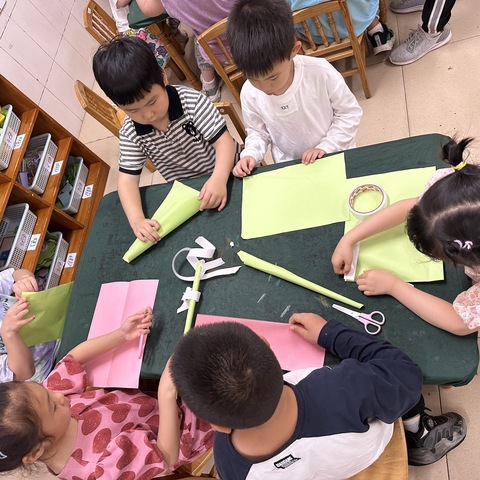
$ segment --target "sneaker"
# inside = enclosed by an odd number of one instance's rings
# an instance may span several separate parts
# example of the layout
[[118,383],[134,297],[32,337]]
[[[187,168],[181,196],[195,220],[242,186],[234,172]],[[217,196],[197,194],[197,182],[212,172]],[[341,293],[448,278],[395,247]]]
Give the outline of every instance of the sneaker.
[[395,39],[393,31],[386,26],[383,22],[380,22],[383,28],[383,32],[376,32],[372,34],[367,33],[368,38],[372,46],[374,55],[378,54],[385,51],[390,51],[393,47]]
[[409,13],[418,11],[422,11],[424,6],[425,0],[392,0],[390,3],[390,8],[393,12],[402,14],[403,13]]
[[438,460],[461,443],[465,438],[467,428],[463,417],[453,412],[451,412],[438,416],[432,416],[422,412],[420,419],[420,427],[417,433],[405,431],[408,451],[408,461],[409,465],[420,466],[432,464]]
[[438,48],[449,42],[452,36],[449,26],[445,25],[444,29],[437,37],[432,37],[425,32],[419,25],[417,30],[412,30],[408,38],[403,43],[393,50],[389,58],[390,62],[395,65],[406,65],[414,62],[433,50]]
[[221,85],[222,81],[217,78],[215,83],[214,86],[209,89],[202,89],[202,93],[204,93],[213,103],[220,102],[221,100]]

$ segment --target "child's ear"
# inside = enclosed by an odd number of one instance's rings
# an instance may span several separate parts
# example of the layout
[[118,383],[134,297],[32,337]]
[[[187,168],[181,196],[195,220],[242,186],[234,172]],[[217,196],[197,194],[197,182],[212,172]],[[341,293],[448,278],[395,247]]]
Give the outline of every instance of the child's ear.
[[302,45],[300,41],[301,40],[296,40],[292,49],[291,55],[291,59],[292,59],[298,54],[300,50]]
[[26,455],[22,458],[22,463],[26,464],[30,464],[34,463],[40,459],[43,454],[45,450],[45,446],[43,441],[35,447]]

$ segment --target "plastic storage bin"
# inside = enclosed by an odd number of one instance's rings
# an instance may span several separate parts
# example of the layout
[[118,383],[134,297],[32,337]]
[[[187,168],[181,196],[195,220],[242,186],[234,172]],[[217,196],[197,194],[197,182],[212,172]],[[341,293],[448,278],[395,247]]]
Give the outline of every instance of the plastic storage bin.
[[0,223],[0,271],[12,267],[20,269],[33,232],[37,218],[35,214],[31,212],[27,203],[23,203],[8,206]]
[[59,208],[69,214],[76,214],[78,211],[82,197],[88,174],[88,169],[84,163],[82,157],[78,157],[70,156],[67,163],[66,172],[74,165],[78,166],[73,181],[71,177],[68,181],[65,174],[62,180],[62,187],[57,198],[57,202],[60,201],[60,205]]
[[20,126],[20,120],[13,111],[12,105],[6,105],[0,110],[7,110],[6,117],[0,135],[0,170],[7,168],[14,148],[15,142]]
[[57,243],[51,265],[49,271],[44,289],[52,288],[58,285],[60,281],[60,279],[68,252],[69,245],[67,241],[63,239],[63,234],[59,231],[51,233],[57,237]]
[[[36,150],[38,154],[41,150],[39,161],[31,183],[20,180],[21,183],[27,188],[38,194],[43,194],[53,165],[55,156],[57,152],[57,147],[53,142],[49,133],[45,133],[31,138],[28,144],[24,158],[33,157]],[[23,165],[21,171],[25,171]]]

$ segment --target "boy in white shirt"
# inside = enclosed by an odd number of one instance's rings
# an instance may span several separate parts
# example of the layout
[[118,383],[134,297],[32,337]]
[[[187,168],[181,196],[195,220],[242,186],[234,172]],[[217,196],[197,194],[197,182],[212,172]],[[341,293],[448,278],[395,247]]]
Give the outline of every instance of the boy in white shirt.
[[296,40],[291,11],[285,0],[240,0],[235,5],[228,18],[227,36],[229,40],[232,55],[237,65],[247,78],[241,92],[242,112],[247,134],[245,146],[233,171],[237,177],[247,176],[262,160],[270,144],[275,163],[301,158],[304,164],[311,164],[326,154],[355,147],[355,137],[362,113],[361,108],[339,72],[324,59],[297,55],[301,46],[300,41]]

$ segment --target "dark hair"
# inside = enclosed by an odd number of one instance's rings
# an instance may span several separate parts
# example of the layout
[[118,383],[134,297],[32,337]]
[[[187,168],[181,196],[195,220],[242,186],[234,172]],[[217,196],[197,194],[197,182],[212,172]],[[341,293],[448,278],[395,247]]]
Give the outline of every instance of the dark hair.
[[222,322],[201,326],[193,329],[181,339],[174,351],[170,367],[173,381],[186,404],[198,417],[213,424],[234,429],[244,429],[261,425],[271,418],[278,404],[283,388],[283,380],[282,371],[277,359],[267,344],[249,328],[236,322]]
[[[409,238],[418,250],[431,258],[449,261],[455,265],[472,266],[480,266],[480,166],[472,164],[466,164],[461,168],[439,180],[428,189],[409,213],[406,227]],[[458,142],[454,139],[450,141],[442,148],[442,158],[454,168],[462,165],[465,147],[474,139],[466,138]]]
[[124,106],[131,104],[144,98],[145,94],[150,92],[153,85],[157,84],[165,89],[164,74],[162,69],[158,64],[154,54],[149,45],[139,38],[133,37],[117,36],[109,42],[100,46],[93,57],[93,69],[95,78],[101,88],[108,97],[118,105]]
[[0,472],[5,472],[13,470],[24,465],[22,461],[23,457],[31,452],[35,447],[48,438],[42,433],[41,426],[41,420],[33,406],[31,400],[31,396],[28,391],[24,382],[14,381],[0,384]]
[[276,64],[289,59],[294,45],[295,33],[290,5],[284,0],[239,0],[235,4],[228,17],[227,30],[227,38],[229,42],[232,56],[239,69],[248,76],[262,76],[270,73]]

